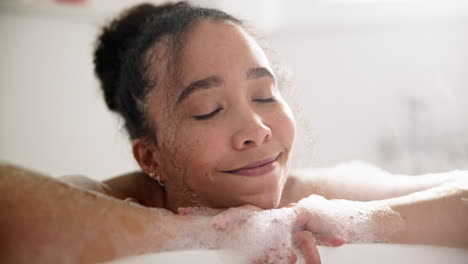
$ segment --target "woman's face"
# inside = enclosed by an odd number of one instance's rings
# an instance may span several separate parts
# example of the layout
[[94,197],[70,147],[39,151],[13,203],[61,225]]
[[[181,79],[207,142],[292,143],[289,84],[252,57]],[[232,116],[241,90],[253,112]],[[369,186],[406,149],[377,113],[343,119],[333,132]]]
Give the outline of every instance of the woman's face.
[[[177,74],[178,85],[167,86],[161,85],[150,94],[150,114],[157,127],[158,148],[155,152],[158,171],[166,182],[166,188],[169,201],[181,206],[190,206],[199,205],[213,207],[228,207],[250,204],[263,208],[273,208],[278,205],[287,176],[287,167],[295,136],[295,124],[291,111],[279,93],[277,85],[277,80],[263,51],[247,33],[237,26],[227,23],[201,22],[195,26],[184,36]],[[154,71],[162,71],[155,66]]]

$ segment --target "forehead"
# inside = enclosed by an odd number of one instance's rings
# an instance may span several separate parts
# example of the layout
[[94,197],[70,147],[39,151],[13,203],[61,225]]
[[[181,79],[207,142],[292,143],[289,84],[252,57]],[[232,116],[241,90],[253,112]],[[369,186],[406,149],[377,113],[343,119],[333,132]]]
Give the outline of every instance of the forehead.
[[263,50],[251,36],[240,27],[231,23],[221,22],[211,22],[205,21],[197,24],[185,35],[181,52],[180,63],[182,76],[182,84],[211,75],[220,75],[225,78],[234,77],[240,74],[245,78],[245,71],[249,68],[257,66],[261,66],[270,69],[269,62]]
[[160,85],[150,93],[149,101],[150,105],[150,112],[159,113],[161,109],[171,109],[176,103],[177,97],[186,86],[195,81],[211,76],[220,76],[223,80],[228,82],[232,80],[245,80],[247,70],[256,67],[263,67],[273,72],[269,62],[263,50],[253,38],[240,27],[231,23],[221,22],[212,22],[204,21],[196,24],[188,31],[184,35],[180,42],[179,53],[176,57],[175,68],[169,73],[167,66],[168,59],[166,50],[166,56],[161,55],[161,49],[157,49],[162,63],[153,63],[150,70],[161,77],[158,82]]

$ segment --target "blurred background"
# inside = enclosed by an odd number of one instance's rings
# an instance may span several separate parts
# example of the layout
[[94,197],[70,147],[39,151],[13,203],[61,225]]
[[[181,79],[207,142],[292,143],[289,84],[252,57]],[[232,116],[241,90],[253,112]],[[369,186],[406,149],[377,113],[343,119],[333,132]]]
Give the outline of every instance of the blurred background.
[[[416,174],[468,168],[468,1],[435,0],[429,1],[373,0],[337,0],[307,1],[255,0],[251,1],[203,0],[190,2],[224,10],[246,20],[264,36],[279,55],[281,62],[290,73],[294,86],[288,98],[300,121],[293,167],[325,167],[351,160],[365,160],[394,173]],[[98,179],[103,179],[138,168],[131,153],[131,147],[121,120],[107,110],[93,70],[92,56],[95,39],[101,27],[123,9],[137,2],[127,0],[1,0],[0,6],[0,159],[55,176],[70,174],[82,174]]]

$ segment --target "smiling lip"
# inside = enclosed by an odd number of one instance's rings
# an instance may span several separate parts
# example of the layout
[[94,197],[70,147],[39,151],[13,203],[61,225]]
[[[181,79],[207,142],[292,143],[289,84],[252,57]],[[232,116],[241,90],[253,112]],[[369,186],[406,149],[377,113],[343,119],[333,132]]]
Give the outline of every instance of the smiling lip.
[[277,164],[278,157],[279,157],[281,153],[280,154],[274,157],[266,159],[256,162],[252,163],[241,168],[225,172],[229,173],[246,176],[258,176],[266,174],[272,171],[276,168]]

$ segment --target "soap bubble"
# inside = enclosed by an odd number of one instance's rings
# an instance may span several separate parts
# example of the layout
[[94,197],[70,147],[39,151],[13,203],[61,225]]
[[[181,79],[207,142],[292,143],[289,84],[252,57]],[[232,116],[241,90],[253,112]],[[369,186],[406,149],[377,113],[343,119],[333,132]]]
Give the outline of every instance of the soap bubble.
[[[301,254],[295,247],[292,240],[292,235],[295,230],[308,230],[317,236],[324,235],[330,235],[344,238],[349,243],[385,242],[385,237],[398,228],[398,224],[389,226],[383,231],[376,223],[379,218],[395,217],[395,223],[399,223],[399,215],[393,211],[384,202],[362,202],[343,200],[327,200],[320,196],[312,195],[301,200],[294,206],[279,209],[265,210],[241,208],[233,208],[223,211],[201,208],[186,208],[179,210],[184,214],[191,214],[195,215],[188,226],[184,224],[179,225],[168,225],[178,230],[172,232],[178,234],[163,250],[206,249],[225,249],[234,250],[254,263],[293,263],[297,256],[299,264],[303,261]],[[308,224],[301,223],[298,219],[305,219]],[[163,228],[171,228],[167,226]]]

